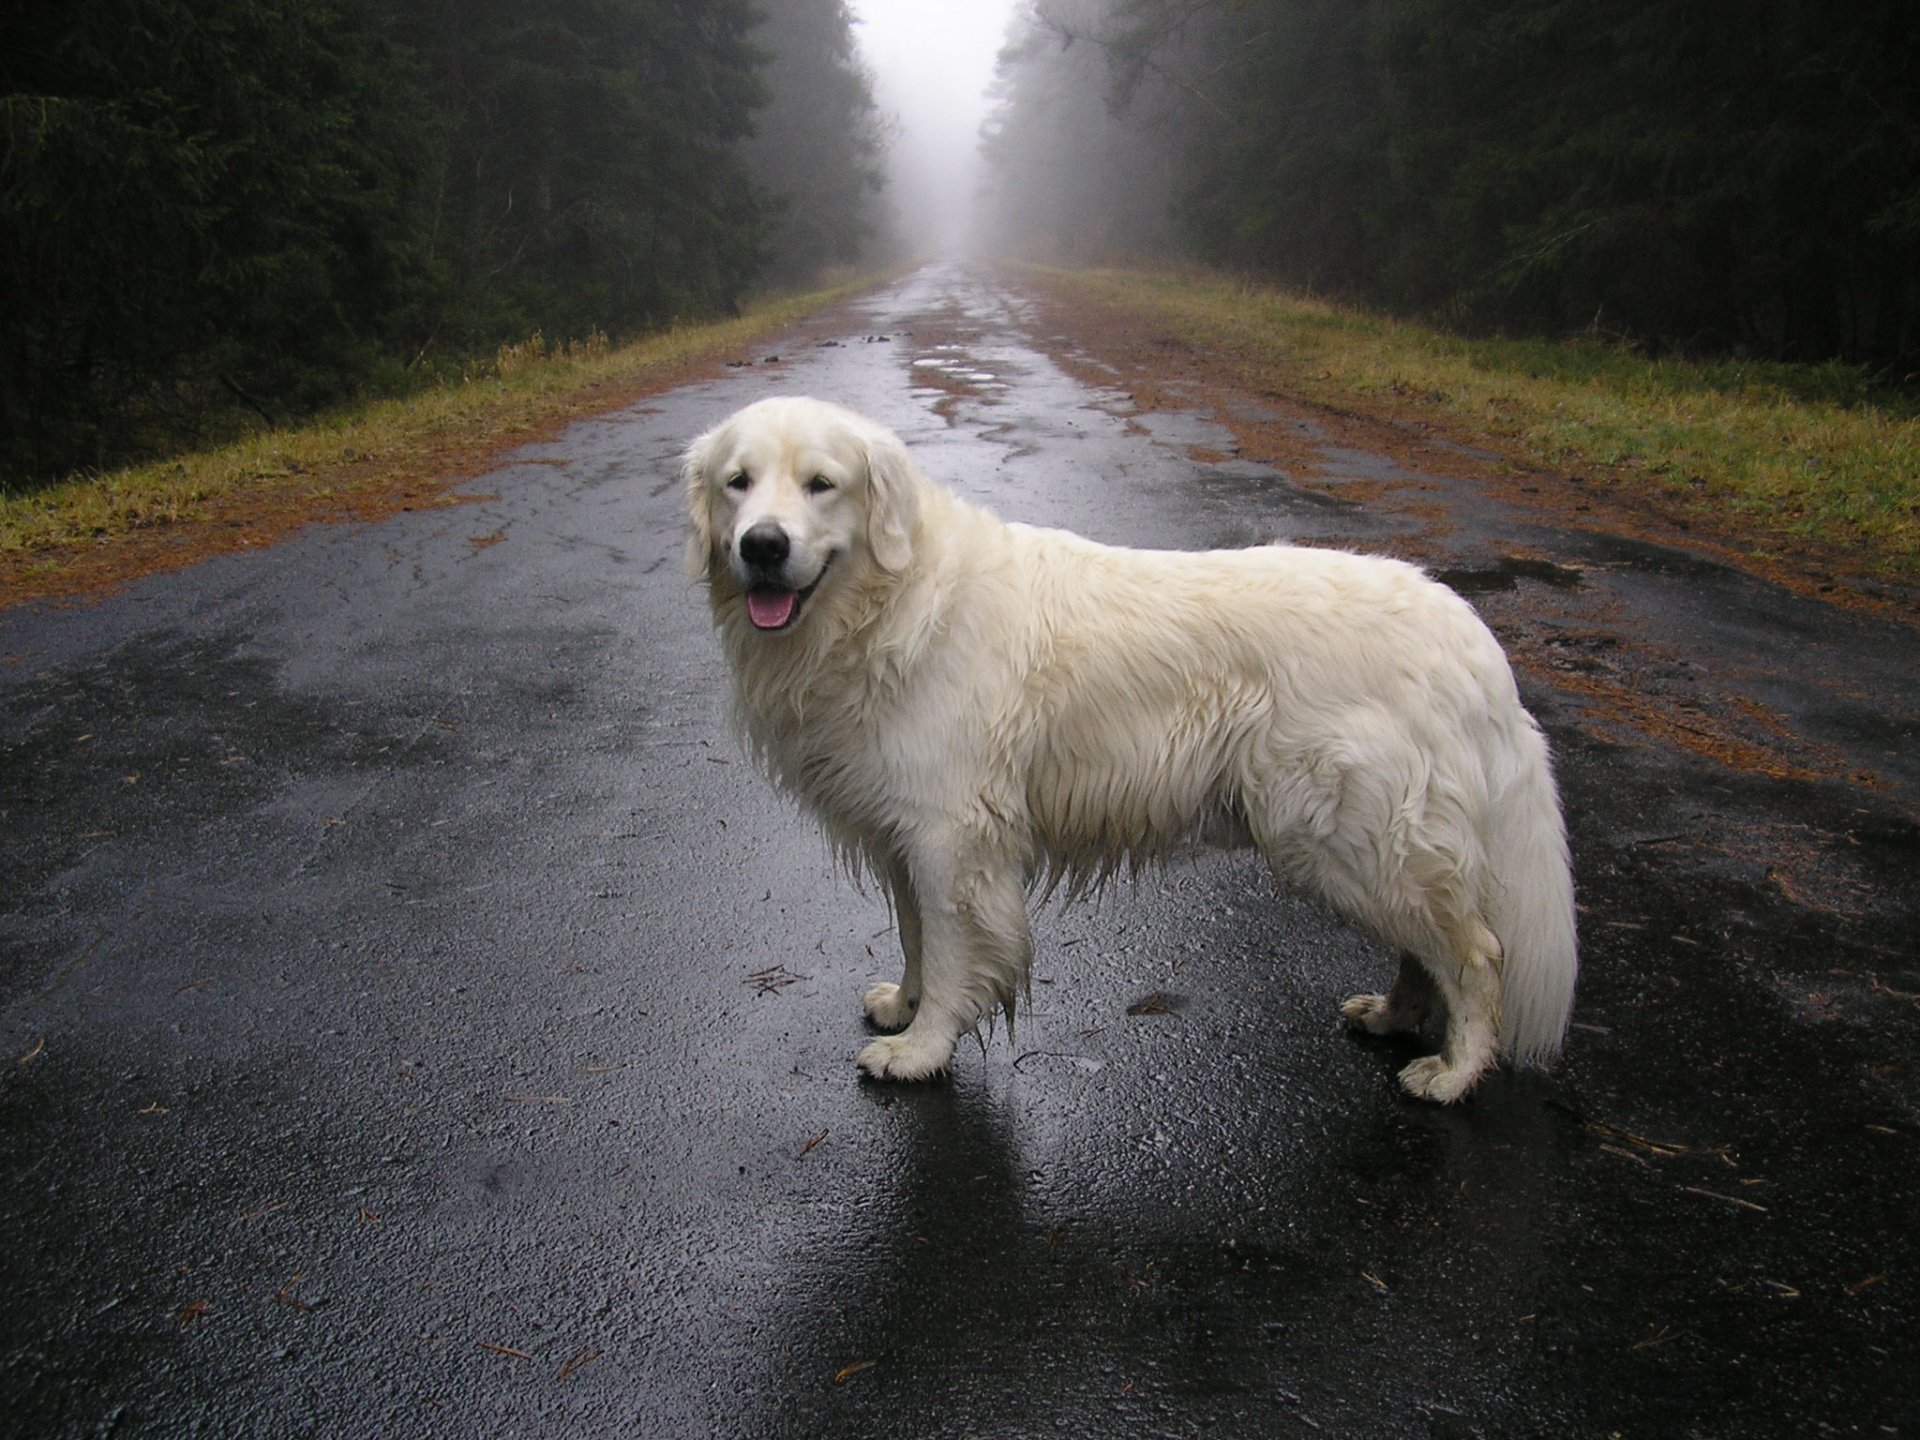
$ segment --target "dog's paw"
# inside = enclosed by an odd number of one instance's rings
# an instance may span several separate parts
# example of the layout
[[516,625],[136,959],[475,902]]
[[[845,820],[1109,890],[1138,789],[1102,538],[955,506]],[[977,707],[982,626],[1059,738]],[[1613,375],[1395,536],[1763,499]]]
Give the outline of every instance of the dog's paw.
[[873,985],[864,995],[863,1006],[866,1017],[875,1027],[883,1031],[893,1032],[905,1029],[914,1017],[916,1006],[906,999],[900,985],[885,982]]
[[1442,1104],[1451,1104],[1466,1099],[1484,1072],[1484,1068],[1451,1065],[1443,1055],[1430,1055],[1414,1061],[1401,1070],[1399,1079],[1406,1092],[1416,1098]]
[[1374,1035],[1389,1035],[1399,1028],[1389,997],[1382,994],[1363,993],[1351,996],[1340,1006],[1340,1013],[1346,1021]]
[[900,1081],[920,1081],[938,1077],[950,1071],[954,1045],[951,1039],[943,1041],[904,1033],[878,1038],[862,1049],[857,1058],[859,1068],[874,1079]]

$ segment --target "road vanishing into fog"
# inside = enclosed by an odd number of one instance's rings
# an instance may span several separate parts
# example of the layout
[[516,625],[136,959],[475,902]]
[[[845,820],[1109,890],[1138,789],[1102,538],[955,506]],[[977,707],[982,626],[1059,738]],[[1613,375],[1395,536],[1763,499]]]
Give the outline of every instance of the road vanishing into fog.
[[[1213,396],[1145,411],[1047,308],[994,274],[933,266],[763,346],[722,372],[521,451],[466,487],[472,503],[342,526],[134,584],[97,603],[0,613],[0,1333],[0,1435],[597,1437],[1776,1436],[1912,1434],[1920,1417],[1920,1073],[1920,643],[1913,629],[1793,596],[1693,553],[1565,525],[1291,424],[1322,461],[1314,489],[1236,443],[1228,422],[1282,401]],[[1040,911],[1033,1002],[1016,1031],[961,1050],[952,1082],[910,1089],[857,1081],[861,991],[899,966],[884,904],[841,879],[816,833],[754,774],[726,733],[722,668],[700,591],[684,575],[677,453],[739,404],[779,391],[832,397],[897,428],[933,476],[1013,517],[1133,544],[1194,548],[1276,539],[1420,550],[1502,633],[1560,757],[1583,909],[1584,978],[1566,1058],[1551,1076],[1501,1074],[1454,1110],[1408,1102],[1393,1079],[1411,1048],[1346,1034],[1336,1004],[1390,974],[1380,951],[1268,882],[1250,855],[1197,855],[1081,906]]]

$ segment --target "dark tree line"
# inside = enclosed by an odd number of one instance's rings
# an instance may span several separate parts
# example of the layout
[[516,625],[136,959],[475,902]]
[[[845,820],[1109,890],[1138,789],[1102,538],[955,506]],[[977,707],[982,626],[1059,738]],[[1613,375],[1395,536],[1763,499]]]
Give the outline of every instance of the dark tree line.
[[[1553,332],[1593,327],[1657,347],[1756,353],[1816,361],[1840,357],[1909,374],[1920,359],[1920,7],[1907,0],[1097,0],[1040,0],[1003,58],[1001,132],[1030,125],[1041,76],[1078,89],[1105,104],[1103,124],[1085,129],[1075,172],[1082,181],[1106,168],[1091,146],[1123,142],[1165,160],[1172,177],[1155,193],[1130,174],[1083,216],[1129,201],[1153,208],[1136,232],[1155,245],[1171,213],[1184,250],[1211,261],[1468,325]],[[999,158],[1003,190],[1048,191],[1036,156],[1005,145]]]
[[[539,329],[550,337],[624,334],[732,308],[776,256],[782,282],[855,258],[873,229],[881,135],[867,78],[854,62],[845,0],[734,0],[13,0],[0,24],[0,475],[31,479],[189,439],[215,414],[241,405],[276,419],[361,390],[380,390]],[[840,207],[837,227],[817,211],[821,198]]]
[[776,228],[770,240],[764,275],[776,283],[798,283],[812,276],[824,265],[852,265],[888,247],[891,240],[876,203],[883,187],[882,161],[889,136],[887,126],[875,105],[872,79],[854,51],[851,15],[845,0],[821,0],[776,4],[763,2],[766,17],[754,40],[775,57],[774,82],[766,107],[755,116],[755,132],[746,145],[747,164],[776,205]]

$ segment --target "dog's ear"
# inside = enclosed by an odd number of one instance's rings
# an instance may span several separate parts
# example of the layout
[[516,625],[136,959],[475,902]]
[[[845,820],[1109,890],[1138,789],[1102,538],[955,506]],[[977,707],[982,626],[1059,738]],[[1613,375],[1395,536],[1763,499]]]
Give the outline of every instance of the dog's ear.
[[909,565],[920,516],[920,476],[904,445],[893,435],[883,432],[868,437],[865,447],[869,478],[868,545],[877,563],[889,573],[899,573]]
[[706,475],[717,431],[708,431],[693,442],[685,453],[681,468],[689,526],[685,552],[685,568],[690,577],[699,578],[710,574],[713,561],[714,537],[712,518],[712,498]]

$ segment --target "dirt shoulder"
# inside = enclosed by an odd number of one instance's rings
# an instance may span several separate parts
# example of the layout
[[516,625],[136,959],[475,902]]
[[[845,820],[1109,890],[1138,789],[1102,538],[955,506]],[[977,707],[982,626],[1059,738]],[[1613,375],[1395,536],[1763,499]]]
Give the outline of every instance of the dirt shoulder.
[[[1309,399],[1267,377],[1250,378],[1228,353],[1204,348],[1151,315],[1117,306],[1039,272],[1023,271],[1009,278],[1046,320],[1037,331],[1057,337],[1050,353],[1076,377],[1125,389],[1144,410],[1172,404],[1209,413],[1234,433],[1240,456],[1276,465],[1304,487],[1338,478],[1342,494],[1356,495],[1336,457],[1354,449],[1388,459],[1407,471],[1444,482],[1468,482],[1486,496],[1563,525],[1591,527],[1646,543],[1683,548],[1794,591],[1920,627],[1920,590],[1859,573],[1858,557],[1844,547],[1797,541],[1791,556],[1761,555],[1733,514],[1695,508],[1685,512],[1615,470],[1541,464],[1502,440],[1449,423],[1419,394],[1381,389],[1349,392],[1333,404]],[[1398,504],[1419,503],[1402,484]],[[1434,555],[1414,553],[1409,558],[1430,562]]]
[[649,397],[726,372],[726,368],[779,362],[777,352],[844,329],[844,297],[794,322],[756,326],[752,317],[674,342],[680,353],[662,361],[644,360],[632,374],[588,374],[545,387],[507,407],[473,406],[466,417],[435,424],[377,452],[349,443],[326,446],[325,458],[277,460],[204,497],[195,495],[174,514],[159,506],[136,522],[54,545],[0,551],[0,610],[29,601],[81,602],[104,595],[138,578],[185,568],[214,557],[274,545],[311,523],[371,523],[402,512],[463,504],[482,497],[459,487],[499,466],[503,457],[525,446],[549,440],[575,421],[624,409]]

